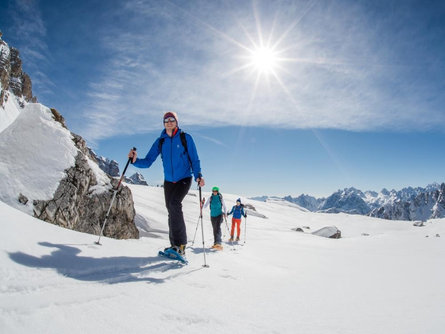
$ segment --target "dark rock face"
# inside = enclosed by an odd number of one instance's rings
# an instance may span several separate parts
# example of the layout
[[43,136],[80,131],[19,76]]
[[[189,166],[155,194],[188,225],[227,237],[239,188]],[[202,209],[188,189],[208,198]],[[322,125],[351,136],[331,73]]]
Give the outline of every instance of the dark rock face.
[[[94,188],[97,184],[96,177],[87,160],[88,152],[85,142],[80,136],[73,135],[76,145],[80,150],[76,158],[75,165],[66,171],[67,175],[60,183],[52,199],[47,201],[34,201],[34,216],[48,222],[74,230],[98,235],[111,202],[113,190],[97,194]],[[110,212],[104,232],[105,236],[121,239],[138,238],[139,233],[134,223],[135,214],[134,205],[131,192],[129,188],[121,185],[117,193]],[[114,188],[118,181],[110,178]]]
[[28,202],[28,198],[21,193],[20,192],[18,199],[19,203],[24,204],[22,205],[26,205]]
[[0,35],[0,82],[2,87],[0,95],[0,105],[3,105],[7,100],[8,96],[7,92],[10,91],[19,99],[19,102],[23,107],[23,102],[20,102],[21,97],[27,102],[37,102],[37,98],[32,96],[32,83],[30,77],[22,70],[22,61],[20,58],[19,52],[17,49],[10,47],[2,40]]

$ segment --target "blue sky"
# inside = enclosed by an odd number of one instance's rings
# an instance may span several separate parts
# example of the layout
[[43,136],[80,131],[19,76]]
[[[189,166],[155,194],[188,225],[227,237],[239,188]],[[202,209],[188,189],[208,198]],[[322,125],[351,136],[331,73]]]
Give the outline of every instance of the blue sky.
[[[0,24],[4,40],[20,50],[25,70],[32,77],[34,93],[43,104],[58,109],[66,119],[71,130],[85,137],[97,153],[124,164],[129,147],[136,146],[141,154],[145,154],[162,129],[161,115],[169,109],[178,112],[180,126],[195,138],[208,187],[218,184],[222,191],[247,195],[297,195],[304,193],[323,197],[341,188],[353,186],[364,190],[399,189],[406,186],[424,186],[432,182],[444,182],[445,101],[445,4],[441,1],[151,1],[139,0],[117,1],[48,1],[2,1]],[[274,63],[267,69],[252,64],[260,48],[273,54]],[[150,170],[140,170],[151,184],[161,183],[163,178],[160,160]]]

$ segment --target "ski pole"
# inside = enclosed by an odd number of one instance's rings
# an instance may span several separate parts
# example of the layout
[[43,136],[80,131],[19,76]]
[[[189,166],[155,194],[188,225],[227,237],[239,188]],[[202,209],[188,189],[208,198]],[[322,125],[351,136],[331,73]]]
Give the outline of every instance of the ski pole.
[[[101,245],[100,240],[103,234],[104,229],[114,201],[116,197],[119,187],[124,177],[126,171],[130,162],[131,162],[132,158],[129,158],[124,169],[121,177],[115,189],[114,190],[112,199],[109,207],[104,220],[99,237],[95,244],[100,245]],[[137,148],[133,147],[133,150],[136,151],[136,149]]]
[[192,243],[192,247],[194,244],[197,232],[199,226],[199,222],[200,218],[199,216],[198,218],[195,231]]
[[244,237],[245,241],[244,239],[244,244],[246,243],[247,231],[247,213],[245,217],[244,216],[245,220],[245,228]]
[[201,223],[202,237],[203,249],[204,259],[204,263],[203,267],[204,267],[208,268],[209,266],[208,264],[207,266],[206,259],[205,242],[204,237],[203,223],[202,206],[203,208],[202,201],[202,197],[201,186],[198,185],[199,189],[200,210],[200,217]]
[[[224,216],[226,227],[228,231],[229,236],[230,235],[230,231],[228,225],[226,216]],[[235,249],[232,238],[229,239],[229,240],[232,247],[232,250],[236,250]]]
[[[197,222],[195,231],[192,243],[192,247],[194,244],[197,232],[199,225],[199,221],[200,217],[198,217],[198,221]],[[203,199],[200,203],[200,205],[204,205],[201,203],[206,199]]]

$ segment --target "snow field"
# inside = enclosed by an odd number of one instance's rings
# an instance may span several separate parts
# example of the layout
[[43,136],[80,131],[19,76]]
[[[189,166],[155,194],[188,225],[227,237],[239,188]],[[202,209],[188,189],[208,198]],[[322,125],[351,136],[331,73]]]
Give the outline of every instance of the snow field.
[[[343,214],[315,214],[278,202],[270,203],[241,199],[269,218],[263,219],[247,214],[247,244],[236,246],[235,252],[227,242],[222,252],[206,251],[209,268],[204,268],[200,224],[197,233],[195,243],[191,246],[199,215],[197,191],[193,189],[183,202],[190,243],[187,251],[188,267],[156,256],[157,252],[168,244],[166,216],[162,188],[130,185],[139,219],[150,237],[133,240],[102,239],[102,246],[94,245],[97,237],[68,230],[39,221],[0,202],[0,218],[5,232],[0,237],[0,333],[40,332],[51,333],[105,332],[112,333],[193,333],[209,331],[221,333],[442,333],[445,323],[443,313],[445,297],[443,259],[445,248],[442,237],[435,237],[436,233],[445,236],[445,220],[432,220],[424,227],[414,227],[410,222],[396,222]],[[313,231],[327,225],[336,225],[345,237],[337,241],[290,230],[295,227],[308,226]],[[206,248],[214,244],[208,208],[203,217]],[[223,194],[228,210],[239,196]],[[228,237],[224,222],[222,228],[226,241]],[[241,244],[244,240],[244,223],[243,219]]]

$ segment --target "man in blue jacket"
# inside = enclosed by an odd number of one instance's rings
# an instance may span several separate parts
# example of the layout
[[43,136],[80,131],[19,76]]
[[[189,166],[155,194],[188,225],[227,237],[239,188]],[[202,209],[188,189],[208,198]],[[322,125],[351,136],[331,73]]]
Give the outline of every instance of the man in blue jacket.
[[158,139],[154,143],[144,159],[138,159],[136,151],[131,150],[128,157],[132,159],[133,165],[140,168],[149,168],[160,153],[163,162],[164,174],[164,191],[165,201],[168,212],[168,218],[170,247],[181,255],[185,255],[185,249],[187,242],[187,236],[185,223],[182,210],[182,201],[187,194],[191,186],[192,178],[192,171],[196,181],[202,188],[205,184],[204,179],[202,177],[200,163],[195,144],[191,136],[181,131],[178,126],[178,118],[176,112],[168,112],[164,114],[163,120],[165,128]]

